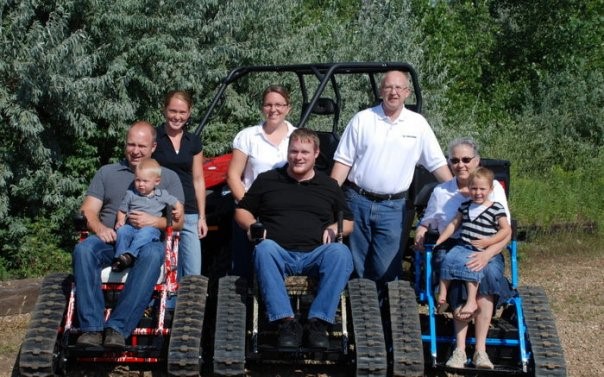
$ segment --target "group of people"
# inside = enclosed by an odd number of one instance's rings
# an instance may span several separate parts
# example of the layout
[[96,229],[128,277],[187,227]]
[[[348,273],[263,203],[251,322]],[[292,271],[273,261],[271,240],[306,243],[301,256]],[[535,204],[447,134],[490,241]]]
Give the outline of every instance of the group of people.
[[[426,212],[416,231],[415,247],[422,249],[424,235],[429,226],[442,232],[438,247],[443,256],[439,305],[448,301],[454,308],[457,348],[446,365],[461,368],[465,365],[465,338],[468,320],[476,318],[477,345],[474,362],[477,367],[493,368],[484,350],[489,321],[496,300],[502,301],[512,293],[503,276],[503,262],[500,252],[509,240],[509,212],[502,188],[488,172],[478,171],[479,157],[476,145],[471,139],[461,139],[451,144],[447,161],[431,128],[425,118],[403,106],[412,90],[408,72],[388,71],[379,84],[382,103],[357,113],[347,125],[334,156],[331,176],[314,168],[320,149],[318,134],[305,128],[297,129],[285,119],[291,110],[290,96],[285,88],[273,84],[264,91],[260,106],[265,120],[236,134],[227,180],[236,204],[233,235],[232,274],[257,279],[269,321],[279,328],[279,347],[300,347],[305,332],[309,347],[328,348],[328,327],[334,323],[340,294],[351,276],[374,280],[380,290],[388,282],[399,278],[402,268],[401,238],[403,229],[406,197],[417,164],[422,165],[441,183],[434,191]],[[81,209],[94,235],[76,246],[73,259],[74,274],[78,288],[77,310],[82,334],[78,339],[79,344],[121,347],[141,316],[159,273],[163,255],[157,232],[167,226],[158,211],[166,203],[172,206],[176,229],[181,229],[182,244],[179,259],[179,276],[201,273],[200,239],[207,233],[201,142],[185,130],[193,106],[186,92],[171,92],[164,105],[165,125],[156,129],[146,122],[137,122],[128,130],[125,161],[102,167],[92,181]],[[304,324],[295,317],[284,284],[286,275],[312,275],[319,279],[318,288]],[[132,267],[115,309],[106,321],[103,316],[99,269],[112,264],[115,270]],[[255,246],[250,241],[250,228],[259,221],[264,225],[264,235]],[[148,227],[143,241],[122,247],[120,232],[132,239]],[[347,245],[339,241],[337,218],[344,218],[340,234],[348,237]]]

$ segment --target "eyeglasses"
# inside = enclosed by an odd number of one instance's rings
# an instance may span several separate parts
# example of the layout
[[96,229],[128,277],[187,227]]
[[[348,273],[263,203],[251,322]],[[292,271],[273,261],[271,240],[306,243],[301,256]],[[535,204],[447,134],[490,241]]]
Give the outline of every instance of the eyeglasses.
[[449,160],[451,164],[458,164],[460,161],[466,164],[470,163],[475,157],[475,156],[471,157],[462,157],[461,159],[459,158],[450,158]]
[[278,103],[274,104],[263,104],[262,108],[263,107],[265,109],[270,109],[274,107],[275,108],[279,110],[280,110],[288,106],[289,106],[289,104],[281,103]]
[[397,86],[392,86],[388,85],[390,86],[384,86],[382,89],[387,92],[395,92],[399,93],[407,89],[409,89],[409,87]]

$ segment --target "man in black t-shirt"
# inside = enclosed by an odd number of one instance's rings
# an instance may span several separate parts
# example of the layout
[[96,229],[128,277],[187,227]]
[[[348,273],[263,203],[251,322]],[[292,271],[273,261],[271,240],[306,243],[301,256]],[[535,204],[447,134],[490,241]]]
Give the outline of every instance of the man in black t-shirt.
[[319,154],[319,139],[314,131],[302,128],[291,133],[288,149],[288,165],[260,174],[239,204],[235,214],[236,222],[249,233],[250,226],[258,220],[266,227],[265,238],[256,246],[254,254],[254,268],[269,320],[279,325],[279,347],[299,347],[302,339],[302,327],[295,318],[284,282],[285,275],[307,275],[317,277],[319,281],[317,292],[309,311],[307,325],[309,347],[328,348],[327,327],[334,322],[340,294],[345,287],[352,270],[352,258],[348,247],[336,241],[337,234],[337,213],[343,211],[343,235],[349,235],[353,228],[352,214],[346,203],[344,195],[335,180],[314,169],[315,160]]

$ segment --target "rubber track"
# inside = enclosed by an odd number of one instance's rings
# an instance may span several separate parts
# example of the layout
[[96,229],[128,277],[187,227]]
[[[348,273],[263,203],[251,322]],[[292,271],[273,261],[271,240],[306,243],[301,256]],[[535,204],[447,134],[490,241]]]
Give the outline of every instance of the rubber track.
[[419,310],[414,290],[407,281],[398,281],[388,282],[388,295],[392,337],[392,354],[393,376],[407,376],[411,377],[424,375],[424,362],[423,347],[421,337],[421,327],[419,317]]
[[246,328],[246,300],[247,286],[245,279],[235,276],[226,276],[219,279],[214,352],[214,374],[220,376],[240,376],[245,374],[245,368],[246,352],[245,348]]
[[552,314],[547,296],[541,287],[526,286],[519,289],[522,298],[523,308],[527,330],[534,361],[534,376],[538,377],[545,376],[567,376],[566,365],[563,350],[559,338],[553,314]]
[[348,282],[348,292],[350,300],[356,355],[356,376],[367,376],[374,377],[387,375],[387,356],[384,335],[375,283],[367,279],[354,279]]
[[57,273],[46,276],[42,281],[37,301],[32,313],[30,323],[21,348],[19,361],[20,375],[25,377],[32,376],[52,376],[58,371],[54,370],[55,365],[54,352],[58,334],[65,311],[67,299],[64,289],[70,284],[71,276],[65,273]]
[[189,275],[182,278],[177,293],[177,298],[168,351],[168,373],[172,376],[199,376],[201,364],[201,341],[207,294],[208,284],[208,280],[205,276]]

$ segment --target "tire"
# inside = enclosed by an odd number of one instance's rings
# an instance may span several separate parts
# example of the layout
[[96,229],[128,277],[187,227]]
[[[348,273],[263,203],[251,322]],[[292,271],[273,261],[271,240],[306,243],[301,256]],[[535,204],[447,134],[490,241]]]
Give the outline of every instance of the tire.
[[367,279],[355,279],[348,282],[348,288],[356,354],[356,376],[369,376],[374,377],[387,375],[387,356],[383,329],[376,287],[375,283]]
[[169,376],[199,376],[201,367],[202,357],[202,351],[201,342],[208,286],[208,280],[206,277],[197,275],[189,275],[182,278],[178,288],[176,305],[171,329],[171,333],[168,354],[167,368]]
[[241,376],[245,374],[246,349],[245,350],[246,336],[246,313],[247,283],[245,279],[237,276],[225,276],[219,280],[217,304],[216,326],[214,344],[214,359],[213,364],[214,370],[214,374],[218,376]]
[[419,310],[414,290],[407,281],[400,280],[389,282],[387,286],[389,306],[390,323],[392,338],[392,372],[393,376],[407,376],[411,377],[424,375],[424,363],[423,346],[421,338],[421,327],[419,317]]
[[553,314],[552,314],[547,296],[541,287],[527,286],[519,289],[522,300],[522,306],[531,350],[533,358],[534,377],[551,376],[567,376],[566,365],[563,350],[559,338]]
[[18,362],[20,375],[25,377],[32,376],[52,376],[61,372],[59,368],[62,355],[58,330],[61,328],[68,298],[68,294],[73,277],[65,273],[55,273],[47,276],[43,279],[35,306],[32,312],[30,323],[21,348]]

